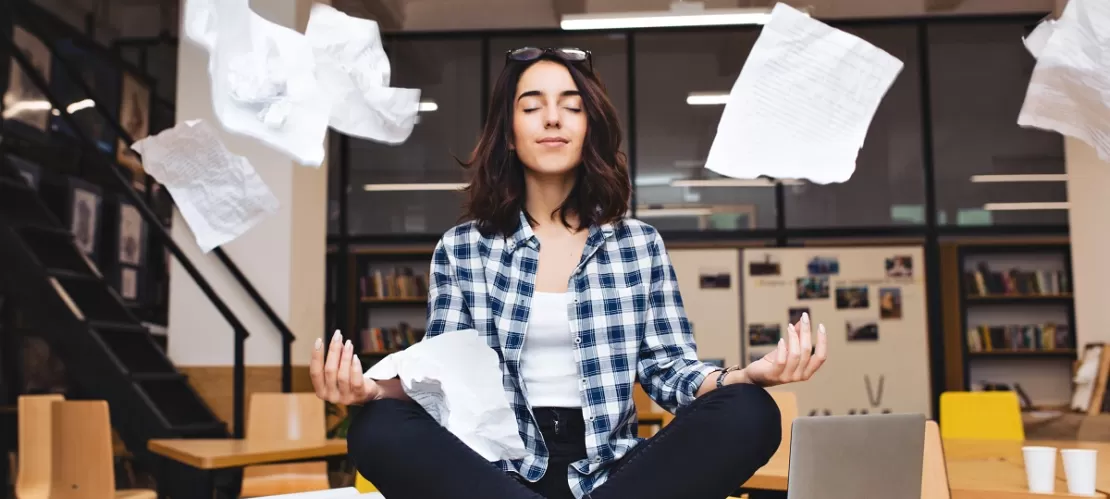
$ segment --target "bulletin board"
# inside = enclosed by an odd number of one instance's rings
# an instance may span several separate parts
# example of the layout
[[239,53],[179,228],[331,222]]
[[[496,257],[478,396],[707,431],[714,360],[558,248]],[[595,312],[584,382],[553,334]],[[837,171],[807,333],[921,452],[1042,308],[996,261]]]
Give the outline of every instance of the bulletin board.
[[828,335],[828,361],[810,381],[773,387],[771,391],[790,391],[797,394],[800,416],[890,413],[932,413],[926,299],[923,267],[924,258],[921,246],[894,247],[810,248],[761,248],[744,250],[742,270],[744,274],[742,343],[746,363],[758,360],[774,349],[780,336],[786,334],[787,323],[796,323],[803,312],[808,312],[815,329],[817,324],[824,324]]

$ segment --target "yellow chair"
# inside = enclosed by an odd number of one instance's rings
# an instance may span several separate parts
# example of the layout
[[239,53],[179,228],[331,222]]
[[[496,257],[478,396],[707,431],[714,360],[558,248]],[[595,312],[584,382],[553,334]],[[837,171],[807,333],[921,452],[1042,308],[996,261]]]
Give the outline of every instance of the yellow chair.
[[1016,394],[1011,391],[984,391],[982,392],[944,392],[940,398],[940,427],[942,438],[949,439],[1014,440],[1020,441],[1025,439],[1024,429],[1019,402]]
[[359,473],[356,471],[355,487],[357,491],[361,494],[369,493],[378,491],[375,486],[366,479]]

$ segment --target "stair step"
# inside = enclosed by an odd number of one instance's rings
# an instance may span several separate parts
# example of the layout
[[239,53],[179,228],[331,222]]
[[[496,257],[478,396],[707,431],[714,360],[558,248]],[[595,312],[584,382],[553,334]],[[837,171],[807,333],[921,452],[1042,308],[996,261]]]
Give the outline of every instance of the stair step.
[[57,226],[58,222],[52,213],[48,211],[39,198],[38,194],[25,183],[21,184],[17,181],[5,178],[0,184],[0,217],[16,222],[20,222],[25,225]]
[[76,306],[80,309],[86,320],[93,321],[124,323],[137,323],[136,319],[129,313],[121,302],[103,281],[93,281],[82,279],[62,278],[57,280],[65,290]]
[[79,251],[73,241],[73,234],[65,229],[30,226],[19,228],[19,233],[25,244],[29,246],[37,259],[47,268],[68,271],[78,274],[92,275],[93,273],[86,258]]
[[228,431],[227,424],[220,421],[205,423],[197,423],[185,425],[179,425],[171,426],[172,430],[183,438],[218,438],[225,437]]
[[120,328],[109,328],[96,325],[92,325],[94,332],[107,346],[109,350],[119,361],[129,373],[140,373],[144,375],[159,374],[169,374],[180,375],[169,360],[147,332],[140,327]]
[[77,271],[60,268],[48,268],[46,273],[50,276],[59,279],[91,280],[98,281],[101,279],[91,273],[84,273]]
[[136,382],[153,381],[161,381],[184,380],[188,379],[185,375],[178,372],[132,372],[130,376],[132,380]]
[[121,332],[134,333],[149,334],[148,329],[140,323],[134,322],[119,322],[96,320],[87,321],[88,326],[100,332]]
[[138,381],[137,384],[158,411],[168,422],[173,427],[182,427],[200,424],[209,424],[217,421],[207,407],[184,378],[176,380],[152,380]]

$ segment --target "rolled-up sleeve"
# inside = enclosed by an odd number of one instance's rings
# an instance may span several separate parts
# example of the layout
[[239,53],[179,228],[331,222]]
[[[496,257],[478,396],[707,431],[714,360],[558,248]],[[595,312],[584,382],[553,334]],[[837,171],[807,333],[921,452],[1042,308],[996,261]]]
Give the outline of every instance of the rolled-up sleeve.
[[638,364],[638,375],[647,394],[661,406],[672,413],[693,401],[701,384],[717,367],[698,360],[693,332],[685,312],[675,273],[661,237],[656,231],[650,249],[651,255],[650,281],[644,338],[640,346],[640,358]]
[[439,241],[433,253],[429,275],[429,288],[426,338],[430,338],[446,332],[473,329],[473,322],[462,291],[456,280],[455,266],[445,239]]

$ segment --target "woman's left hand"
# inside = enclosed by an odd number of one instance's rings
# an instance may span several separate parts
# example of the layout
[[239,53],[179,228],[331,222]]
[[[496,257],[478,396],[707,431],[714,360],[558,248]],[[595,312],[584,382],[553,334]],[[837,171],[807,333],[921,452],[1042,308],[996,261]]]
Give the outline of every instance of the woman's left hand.
[[807,380],[820,368],[826,359],[827,351],[827,335],[823,325],[819,325],[815,349],[808,313],[803,313],[798,325],[788,324],[786,339],[781,337],[776,349],[757,361],[744,368],[747,379],[754,384],[766,387]]

